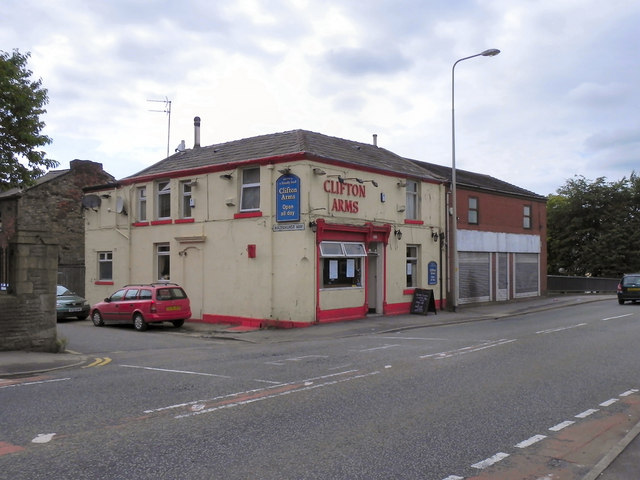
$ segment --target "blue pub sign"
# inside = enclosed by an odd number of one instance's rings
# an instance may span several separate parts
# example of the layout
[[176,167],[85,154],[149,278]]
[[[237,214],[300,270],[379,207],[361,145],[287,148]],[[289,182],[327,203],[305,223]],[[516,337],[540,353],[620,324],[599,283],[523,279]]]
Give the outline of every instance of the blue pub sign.
[[285,174],[278,178],[276,182],[276,221],[281,222],[300,221],[300,178],[292,174]]
[[437,263],[434,261],[430,261],[428,264],[428,283],[429,285],[433,285],[437,284]]

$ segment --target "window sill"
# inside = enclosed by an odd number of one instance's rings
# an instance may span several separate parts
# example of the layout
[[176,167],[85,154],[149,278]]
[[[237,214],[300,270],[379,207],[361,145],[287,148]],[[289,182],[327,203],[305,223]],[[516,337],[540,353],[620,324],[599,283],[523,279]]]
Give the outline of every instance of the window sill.
[[114,285],[114,282],[112,281],[95,281],[94,284],[97,285]]
[[183,218],[181,219],[176,219],[175,222],[176,224],[193,223],[195,222],[194,218]]
[[150,223],[146,221],[144,222],[134,222],[133,225],[135,227],[142,227],[149,226],[150,224]]
[[156,220],[151,222],[151,225],[161,225],[172,224],[174,220],[170,219],[163,219],[161,220]]
[[260,211],[256,211],[252,212],[242,212],[234,214],[234,219],[249,218],[262,217],[262,212]]
[[420,220],[409,219],[405,219],[404,222],[405,224],[422,225],[424,224],[424,221]]

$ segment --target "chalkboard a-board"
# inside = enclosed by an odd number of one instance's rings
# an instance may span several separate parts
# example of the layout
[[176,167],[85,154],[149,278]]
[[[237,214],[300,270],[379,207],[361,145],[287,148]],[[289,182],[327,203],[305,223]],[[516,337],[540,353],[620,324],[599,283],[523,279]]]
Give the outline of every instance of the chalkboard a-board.
[[426,315],[430,311],[437,315],[433,291],[432,289],[419,289],[415,288],[410,310],[410,314],[421,314]]

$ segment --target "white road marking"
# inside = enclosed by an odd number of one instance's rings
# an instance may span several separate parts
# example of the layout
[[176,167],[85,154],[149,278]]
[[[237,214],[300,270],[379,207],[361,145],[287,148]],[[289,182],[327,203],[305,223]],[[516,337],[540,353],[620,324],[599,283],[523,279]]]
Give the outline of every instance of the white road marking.
[[442,480],[464,480],[464,477],[462,477],[454,475],[451,475],[447,477]]
[[598,409],[589,409],[576,415],[574,416],[577,418],[583,419],[599,411]]
[[215,374],[199,372],[188,371],[167,369],[150,367],[129,365],[119,365],[122,367],[140,369],[165,372],[172,373],[177,373],[194,375],[215,377],[224,378],[232,378],[232,377],[224,375]]
[[403,340],[413,340],[442,341],[447,341],[451,339],[443,338],[421,337],[410,337],[388,336],[382,336],[380,337],[375,337],[378,338],[386,339]]
[[515,445],[515,447],[520,448],[525,448],[530,446],[546,438],[548,438],[544,435],[535,435],[526,440],[523,441]]
[[549,430],[557,432],[575,423],[574,421],[564,421],[550,428],[549,429]]
[[400,346],[401,345],[393,344],[385,344],[385,345],[378,347],[374,347],[367,349],[363,349],[357,351],[359,352],[367,352],[371,351],[382,350],[386,349]]
[[72,380],[70,379],[72,378],[59,378],[61,379],[56,379],[46,380],[27,382],[10,384],[8,385],[4,385],[0,386],[0,389],[16,387],[20,387],[24,386],[41,384]]
[[603,318],[602,321],[606,321],[615,319],[622,318],[634,315],[635,314],[623,314],[625,315],[621,315],[612,317]]
[[443,359],[466,354],[471,353],[477,352],[482,350],[506,344],[517,341],[514,339],[509,340],[507,339],[502,339],[497,341],[487,342],[480,344],[449,351],[442,352],[431,354],[423,355],[418,358],[422,359],[431,358],[439,359]]
[[470,466],[477,469],[484,469],[491,466],[509,456],[510,455],[506,453],[500,452],[491,457],[484,460],[475,464]]
[[190,417],[206,413],[211,413],[220,410],[249,404],[286,395],[310,390],[323,387],[330,386],[349,381],[379,374],[379,371],[376,371],[368,373],[331,381],[320,384],[314,384],[300,388],[285,391],[239,401],[220,405],[194,412],[177,415],[173,418],[180,419]]
[[640,390],[636,389],[632,389],[620,394],[620,397],[625,397],[633,394],[638,392]]
[[[144,413],[146,414],[159,412],[167,410],[186,407],[197,404],[236,397],[241,395],[245,395],[257,393],[268,390],[268,386],[264,388],[253,389],[229,394],[215,397],[206,400],[202,399],[153,409],[145,410]],[[283,386],[299,383],[308,382],[312,382],[316,380],[322,380],[333,377],[357,372],[359,370],[348,370],[332,374],[316,377],[301,381],[277,384]]]
[[558,332],[562,331],[579,327],[589,325],[586,323],[581,323],[579,324],[573,325],[571,326],[563,327],[552,329],[537,331],[536,334],[545,334]]
[[32,443],[47,443],[51,441],[56,434],[57,433],[50,433],[48,434],[38,434],[33,440],[32,438]]
[[616,398],[612,398],[614,399],[610,399],[600,404],[600,406],[605,407],[607,407],[619,401],[618,400],[617,398]]
[[297,362],[303,360],[305,360],[311,358],[329,358],[329,356],[321,355],[305,355],[307,356],[293,357],[277,361],[267,362],[264,364],[268,364],[280,366],[285,365],[285,362]]

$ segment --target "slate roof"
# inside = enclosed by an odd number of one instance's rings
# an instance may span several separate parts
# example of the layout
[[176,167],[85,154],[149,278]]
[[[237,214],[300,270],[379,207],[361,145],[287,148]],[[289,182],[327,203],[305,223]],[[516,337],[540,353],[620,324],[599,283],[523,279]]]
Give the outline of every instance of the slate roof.
[[70,172],[70,169],[66,169],[62,170],[52,170],[47,172],[43,175],[35,179],[35,183],[23,189],[21,188],[12,188],[3,192],[0,192],[0,198],[8,198],[18,196],[24,191],[35,187]]
[[[496,192],[510,195],[530,197],[539,200],[546,200],[546,197],[485,174],[481,174],[463,170],[456,168],[456,182],[458,186],[481,190],[485,190],[489,192]],[[434,175],[445,178],[449,183],[451,180],[451,167],[424,162],[416,160],[412,160],[413,163]]]
[[321,134],[305,130],[294,130],[285,132],[270,134],[237,140],[209,146],[195,148],[176,153],[157,163],[122,180],[132,180],[139,177],[156,176],[181,171],[248,161],[304,153],[318,161],[336,162],[385,172],[405,177],[413,177],[440,181],[444,180],[421,168],[412,161],[387,150],[368,143],[362,143]]

